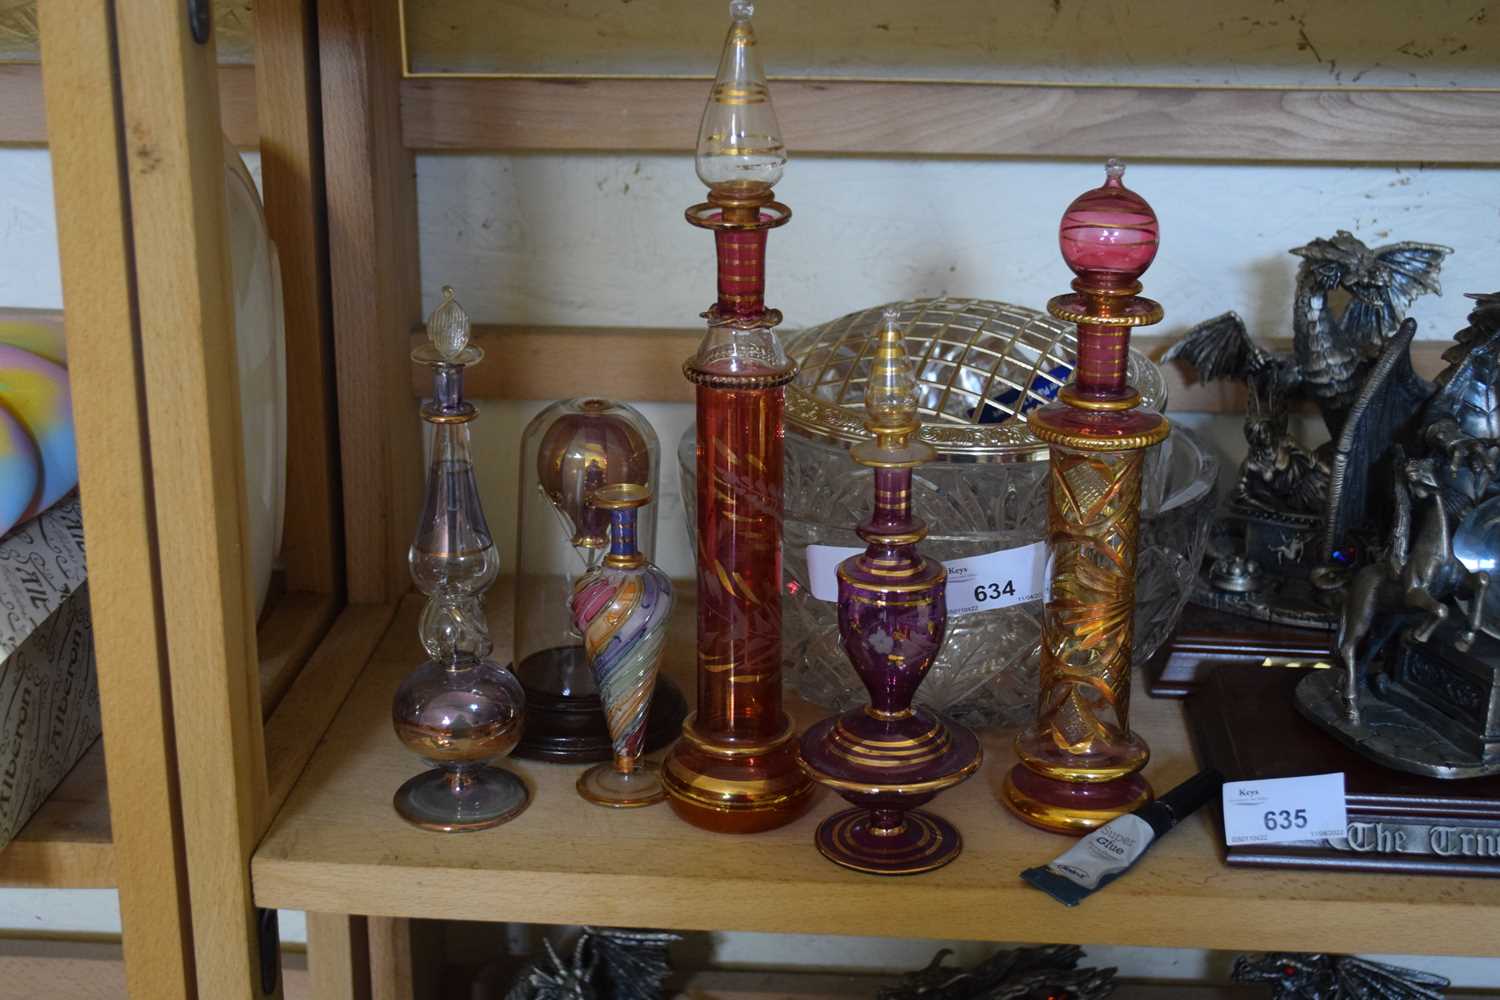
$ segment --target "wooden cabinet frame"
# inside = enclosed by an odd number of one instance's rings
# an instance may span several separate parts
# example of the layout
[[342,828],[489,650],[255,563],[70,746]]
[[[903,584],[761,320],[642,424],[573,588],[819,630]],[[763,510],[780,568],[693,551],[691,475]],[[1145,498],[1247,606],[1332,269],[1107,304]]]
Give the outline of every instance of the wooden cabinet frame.
[[[308,906],[312,979],[329,998],[382,997],[411,977],[402,917],[440,915],[439,891],[486,886],[455,904],[463,915],[504,919],[630,922],[633,899],[659,924],[901,934],[908,926],[877,917],[895,901],[949,934],[954,908],[1043,906],[1016,892],[1002,852],[977,886],[928,881],[838,884],[798,862],[751,891],[708,866],[675,874],[613,870],[602,855],[575,872],[537,861],[524,871],[454,842],[465,871],[390,851],[384,861],[314,843],[316,804],[342,773],[324,735],[348,741],[382,724],[360,682],[387,683],[411,643],[406,552],[421,487],[409,339],[420,318],[413,155],[420,150],[689,150],[704,93],[701,81],[667,80],[406,77],[397,0],[259,0],[256,68],[215,66],[212,47],[193,41],[180,0],[86,0],[42,6],[44,67],[1,67],[0,142],[50,141],[53,151],[105,717],[105,760],[116,789],[111,844],[45,843],[76,868],[43,884],[81,884],[106,847],[121,895],[132,996],[260,997],[258,905]],[[799,152],[1010,157],[1135,155],[1210,161],[1500,163],[1500,91],[1097,87],[819,80],[778,82],[777,101],[790,143]],[[1221,898],[1190,879],[1239,883],[1185,833],[1174,850],[1199,853],[1141,897],[1153,917],[1128,917],[1129,894],[1068,922],[1039,910],[1031,933],[1164,945],[1383,948],[1405,939],[1386,925],[1399,914],[1434,950],[1473,951],[1477,911],[1500,916],[1500,886],[1362,880],[1345,890],[1327,876],[1263,873],[1252,899]],[[284,574],[268,613],[255,622],[244,566],[244,487],[224,249],[220,133],[261,149],[267,218],[280,251],[287,315],[290,450]],[[560,397],[578,389],[562,360],[603,339],[627,358],[598,389],[627,399],[685,400],[677,366],[696,334],[685,328],[627,333],[568,328],[483,328],[479,341],[515,362],[475,372],[475,394],[520,399]],[[561,803],[560,773],[540,777],[536,811]],[[1233,396],[1203,394],[1186,406],[1232,407]],[[685,827],[676,835],[688,857],[702,835]],[[0,876],[25,882],[23,866],[0,859]],[[955,130],[931,124],[958,114],[975,127]],[[788,901],[818,898],[786,924]],[[990,916],[974,925],[997,935],[1006,922]],[[518,853],[544,848],[517,832]],[[774,839],[732,843],[766,851]],[[359,789],[383,802],[389,788]],[[1442,887],[1462,898],[1425,898]]]

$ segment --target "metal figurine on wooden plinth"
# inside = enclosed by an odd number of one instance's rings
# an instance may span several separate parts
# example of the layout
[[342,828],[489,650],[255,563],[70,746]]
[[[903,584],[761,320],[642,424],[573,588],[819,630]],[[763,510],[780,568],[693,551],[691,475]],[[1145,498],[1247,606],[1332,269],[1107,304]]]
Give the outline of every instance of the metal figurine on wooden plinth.
[[1164,315],[1160,304],[1140,296],[1139,278],[1152,262],[1158,247],[1158,221],[1146,201],[1122,185],[1123,164],[1110,160],[1105,184],[1076,198],[1063,217],[1059,234],[1062,256],[1076,275],[1073,293],[1049,301],[1051,315],[1078,324],[1076,378],[1059,392],[1059,400],[1032,412],[1029,427],[1050,446],[1049,586],[1044,609],[1038,718],[1015,739],[1019,762],[1005,779],[1002,801],[1025,822],[1054,832],[1080,835],[1149,801],[1152,791],[1140,772],[1149,759],[1149,748],[1128,726],[1132,638],[1142,462],[1146,449],[1168,437],[1169,422],[1157,412],[1138,408],[1140,395],[1125,382],[1130,328],[1158,323]]
[[500,559],[481,506],[469,446],[468,424],[478,413],[463,396],[463,369],[483,359],[483,351],[469,344],[470,322],[448,287],[443,302],[426,323],[430,342],[412,351],[412,359],[433,369],[433,398],[422,403],[421,416],[432,428],[431,454],[424,506],[408,557],[413,581],[428,598],[419,623],[419,635],[429,658],[403,681],[393,702],[393,725],[405,746],[434,767],[408,781],[395,793],[394,807],[404,819],[422,828],[447,832],[481,830],[505,822],[524,810],[530,798],[526,785],[515,775],[486,764],[511,752],[520,738],[524,707],[523,687],[509,670],[488,658],[492,648],[482,598],[499,573]]
[[934,448],[913,439],[920,428],[916,380],[904,347],[897,309],[885,313],[866,391],[867,427],[876,438],[853,446],[850,457],[873,470],[874,508],[870,519],[856,529],[868,548],[838,566],[838,617],[843,647],[870,695],[870,704],[814,724],[801,739],[803,766],[815,781],[834,789],[857,807],[834,814],[819,825],[814,840],[822,855],[842,866],[871,874],[898,875],[929,871],[956,859],[963,845],[958,831],[944,819],[916,808],[975,772],[983,756],[974,734],[922,707],[912,708],[912,699],[942,646],[947,618],[947,568],[916,550],[927,528],[912,512],[912,468],[936,458]]
[[674,810],[685,820],[710,830],[745,833],[769,829],[793,820],[810,802],[813,785],[800,768],[795,734],[782,705],[780,606],[784,387],[797,373],[774,332],[781,314],[764,306],[764,261],[768,231],[788,221],[791,210],[774,201],[772,187],[780,178],[787,157],[755,46],[750,3],[736,0],[719,70],[700,126],[696,170],[710,190],[709,201],[686,210],[688,222],[714,231],[718,257],[718,299],[705,315],[710,326],[696,354],[684,364],[684,375],[697,386],[697,547],[698,627],[697,706],[667,758],[663,778]]

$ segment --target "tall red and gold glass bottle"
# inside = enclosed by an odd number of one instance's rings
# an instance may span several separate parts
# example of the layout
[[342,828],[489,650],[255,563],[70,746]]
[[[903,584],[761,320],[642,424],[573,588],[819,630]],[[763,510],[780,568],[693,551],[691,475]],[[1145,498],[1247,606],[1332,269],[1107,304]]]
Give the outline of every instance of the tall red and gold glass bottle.
[[1109,161],[1104,185],[1080,196],[1067,209],[1058,232],[1063,258],[1075,273],[1074,292],[1049,301],[1051,315],[1078,325],[1075,379],[1061,390],[1058,401],[1032,412],[1029,423],[1035,435],[1050,445],[1049,584],[1044,610],[1038,718],[1015,739],[1019,762],[1008,776],[1001,794],[1006,805],[1027,823],[1056,832],[1081,835],[1150,800],[1151,789],[1140,772],[1150,758],[1147,744],[1129,729],[1128,717],[1141,473],[1145,449],[1166,439],[1170,425],[1158,412],[1139,409],[1140,395],[1125,382],[1130,330],[1162,320],[1162,306],[1141,296],[1139,278],[1151,264],[1158,247],[1158,220],[1146,201],[1123,185],[1124,165]]
[[684,364],[684,375],[697,386],[697,538],[698,628],[697,707],[665,762],[663,781],[675,811],[688,822],[716,831],[746,833],[773,828],[796,818],[809,803],[813,786],[799,766],[796,737],[782,704],[780,607],[784,387],[797,372],[773,331],[782,316],[764,305],[764,264],[768,232],[790,219],[790,209],[774,200],[773,186],[780,178],[787,157],[751,29],[752,3],[736,0],[719,70],[700,127],[696,161],[698,176],[710,188],[708,201],[686,210],[689,223],[714,231],[718,264],[718,299],[706,314],[709,329],[696,354]]

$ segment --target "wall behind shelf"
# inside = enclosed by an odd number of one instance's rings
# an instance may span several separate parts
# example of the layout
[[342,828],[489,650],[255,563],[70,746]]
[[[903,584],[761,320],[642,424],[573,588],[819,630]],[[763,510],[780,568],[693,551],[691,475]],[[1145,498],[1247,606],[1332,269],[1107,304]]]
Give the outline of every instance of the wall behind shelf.
[[[703,192],[686,156],[433,154],[417,157],[423,308],[436,307],[443,284],[452,285],[477,323],[690,328],[713,295],[711,237],[686,225],[680,212]],[[1070,198],[1099,179],[1099,164],[1074,161],[901,160],[794,156],[778,192],[794,209],[793,221],[770,237],[767,295],[793,330],[892,299],[950,294],[995,298],[1040,308],[1072,278],[1056,254],[1056,222]],[[1257,336],[1290,337],[1290,306],[1298,260],[1286,250],[1344,227],[1373,245],[1409,238],[1454,247],[1442,273],[1443,295],[1420,298],[1412,310],[1423,338],[1445,340],[1464,325],[1470,303],[1461,293],[1500,289],[1491,249],[1500,215],[1500,169],[1384,166],[1147,163],[1137,163],[1126,176],[1158,208],[1164,245],[1144,283],[1169,316],[1153,333],[1178,336],[1192,324],[1233,307]],[[506,567],[513,567],[516,457],[521,430],[542,402],[482,401],[484,418],[472,425],[484,499],[499,533]],[[645,404],[660,437],[663,453],[658,563],[679,579],[692,574],[678,485],[675,446],[694,418],[689,404]],[[1227,479],[1244,453],[1239,419],[1230,415],[1173,414],[1210,440]],[[608,357],[579,357],[577,392],[588,393],[590,367],[609,365]],[[522,358],[491,357],[486,364],[524,363]],[[1315,444],[1319,426],[1309,420],[1307,433]]]

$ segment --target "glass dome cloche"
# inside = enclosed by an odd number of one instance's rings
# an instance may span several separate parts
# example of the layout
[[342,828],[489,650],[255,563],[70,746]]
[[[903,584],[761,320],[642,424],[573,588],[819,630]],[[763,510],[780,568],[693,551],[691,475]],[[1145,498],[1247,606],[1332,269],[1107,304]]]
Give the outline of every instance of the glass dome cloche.
[[[610,511],[590,504],[589,497],[602,487],[629,483],[659,495],[659,440],[646,418],[630,405],[596,397],[582,397],[557,401],[540,412],[523,431],[520,453],[514,632],[515,671],[525,688],[528,708],[526,724],[516,755],[573,764],[611,759],[612,747],[597,686],[569,607],[576,580],[601,566],[610,547]],[[647,749],[659,748],[675,736],[686,710],[682,694],[665,678],[657,686],[646,736]],[[652,501],[638,510],[636,543],[646,559],[654,558],[658,504]]]
[[[784,665],[786,682],[797,694],[833,712],[861,705],[865,692],[840,647],[836,603],[814,597],[808,566],[808,545],[861,547],[852,527],[870,515],[870,471],[848,460],[848,447],[868,439],[862,404],[883,309],[894,308],[916,367],[922,427],[918,437],[939,454],[913,476],[914,513],[930,527],[924,551],[944,562],[1042,542],[1047,518],[1047,448],[1028,431],[1023,415],[1052,399],[1071,376],[1076,344],[1074,327],[1041,312],[988,299],[939,298],[875,306],[787,336],[786,351],[801,367],[796,380],[787,387],[783,571]],[[1192,433],[1175,425],[1168,440],[1146,453],[1134,647],[1135,662],[1144,663],[1169,636],[1181,613],[1205,550],[1214,509],[1217,460]],[[950,611],[947,638],[916,700],[968,726],[1017,725],[1031,716],[1037,683],[1042,607],[1039,598],[994,610]],[[1152,361],[1132,349],[1127,376],[1147,406],[1161,411],[1167,405],[1165,381]],[[690,426],[677,449],[689,524],[694,521],[695,440]]]

